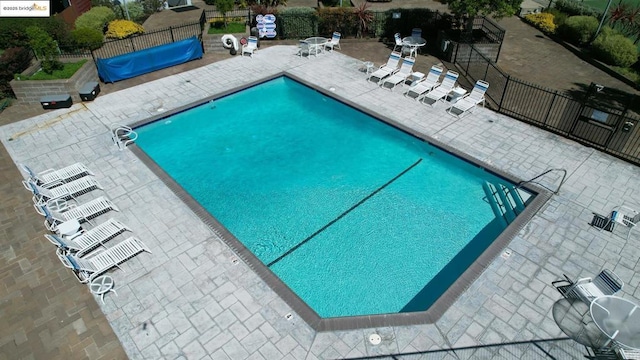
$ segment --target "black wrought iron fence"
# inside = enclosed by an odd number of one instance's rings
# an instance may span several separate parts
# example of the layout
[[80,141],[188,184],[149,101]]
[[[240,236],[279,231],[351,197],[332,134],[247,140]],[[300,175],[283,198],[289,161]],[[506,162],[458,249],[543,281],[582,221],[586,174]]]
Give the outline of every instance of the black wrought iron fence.
[[[490,83],[486,96],[498,112],[596,148],[635,164],[640,164],[640,117],[631,106],[640,103],[640,99],[637,95],[624,93],[617,91],[613,94],[605,94],[600,86],[592,83],[585,91],[573,94],[558,90],[551,89],[515,78],[504,72],[472,44],[463,44],[470,53],[453,58],[453,62],[462,75],[472,82],[482,79]],[[454,54],[462,54],[458,50]]]
[[123,39],[107,41],[98,49],[91,52],[94,59],[101,58],[108,58],[150,48],[156,46],[167,44],[197,36],[201,41],[202,31],[204,25],[203,21],[204,17],[201,17],[201,20],[197,22],[175,26],[157,30]]
[[248,25],[251,24],[251,13],[250,9],[236,9],[223,14],[217,10],[204,10],[205,17],[207,22],[220,22],[225,21],[234,22],[243,22]]

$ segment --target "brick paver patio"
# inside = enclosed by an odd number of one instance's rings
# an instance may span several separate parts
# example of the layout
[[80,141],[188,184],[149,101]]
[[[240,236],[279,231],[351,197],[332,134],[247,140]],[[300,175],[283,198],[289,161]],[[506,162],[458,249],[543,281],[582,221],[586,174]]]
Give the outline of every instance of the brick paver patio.
[[[627,242],[624,237],[590,228],[591,211],[605,212],[620,203],[639,208],[640,168],[483,108],[460,120],[447,115],[442,104],[432,109],[403,97],[400,91],[389,93],[364,80],[360,61],[336,52],[307,60],[293,56],[294,46],[275,46],[259,50],[253,59],[236,57],[101,96],[95,100],[0,127],[0,138],[10,157],[2,156],[2,204],[3,260],[0,298],[5,325],[0,332],[0,358],[124,358],[123,350],[130,359],[326,359],[443,350],[426,354],[422,358],[520,358],[522,354],[533,357],[582,358],[585,349],[571,341],[551,341],[540,347],[527,341],[565,338],[551,316],[552,304],[560,297],[549,284],[564,273],[572,277],[593,276],[603,268],[613,269],[626,283],[621,296],[639,302],[638,232]],[[128,124],[285,70],[325,89],[334,88],[336,94],[521,178],[529,179],[549,168],[565,168],[569,175],[559,194],[554,196],[510,244],[511,256],[497,257],[436,324],[316,333],[294,314],[291,320],[284,316],[293,311],[244,263],[235,261],[237,256],[128,150],[120,151],[111,144],[108,128],[113,122]],[[20,176],[12,161],[24,162],[39,170],[81,161],[94,170],[107,195],[122,210],[99,218],[115,217],[126,223],[153,252],[139,255],[112,272],[119,295],[107,294],[105,305],[98,305],[89,293],[57,260],[52,246],[45,241],[41,217],[32,210],[28,193],[20,187]],[[466,348],[475,346],[510,343],[525,341],[520,347]],[[560,182],[558,173],[541,179],[543,184],[552,188]],[[383,337],[381,345],[372,345],[367,338],[374,332]]]

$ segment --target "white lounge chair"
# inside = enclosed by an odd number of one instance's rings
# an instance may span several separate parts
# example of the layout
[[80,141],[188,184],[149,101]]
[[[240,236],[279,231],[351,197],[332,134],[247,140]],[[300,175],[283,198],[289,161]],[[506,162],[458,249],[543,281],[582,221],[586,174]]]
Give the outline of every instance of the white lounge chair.
[[449,93],[453,90],[456,84],[459,74],[456,72],[449,70],[446,74],[441,84],[425,94],[422,98],[422,102],[429,105],[434,106],[437,102],[446,98]]
[[38,173],[34,172],[31,168],[24,164],[18,163],[18,167],[26,179],[30,179],[37,185],[48,188],[60,185],[65,182],[71,181],[88,175],[95,175],[81,163],[76,163],[57,170],[52,169],[48,169]]
[[106,250],[97,250],[95,254],[81,258],[71,254],[67,254],[63,251],[57,251],[58,256],[63,265],[73,270],[75,275],[81,283],[89,283],[94,279],[103,274],[114,267],[118,267],[122,263],[144,251],[151,253],[144,243],[135,237],[131,237]]
[[71,220],[76,220],[80,223],[87,221],[112,210],[119,211],[119,210],[110,200],[103,196],[75,207],[73,207],[63,212],[60,212],[49,210],[46,205],[34,205],[37,212],[41,215],[45,217],[45,227],[54,233],[57,229],[58,224]]
[[244,56],[245,53],[249,54],[251,58],[257,49],[257,37],[253,36],[249,36],[247,40],[247,44],[243,45],[242,48],[241,56]]
[[367,80],[374,78],[379,79],[375,82],[379,83],[383,79],[388,76],[389,76],[398,71],[398,65],[401,58],[401,54],[397,52],[392,52],[389,57],[387,63],[380,66],[380,68],[370,74]]
[[404,83],[413,72],[413,66],[415,62],[415,59],[411,57],[405,57],[399,70],[395,73],[390,76],[385,78],[381,83],[381,87],[388,89],[392,91],[398,84]]
[[107,242],[126,231],[131,231],[131,229],[115,219],[110,219],[105,222],[89,230],[80,233],[76,236],[70,237],[68,240],[61,236],[50,234],[43,235],[52,243],[61,249],[75,254],[77,257],[81,257],[90,252],[97,247]]
[[24,186],[34,194],[32,199],[35,204],[43,204],[50,200],[63,199],[75,199],[75,197],[89,192],[96,189],[103,189],[94,177],[90,176],[86,176],[63,184],[59,186],[51,188],[45,188],[35,184],[29,180],[23,181]]
[[443,68],[439,66],[435,65],[431,67],[429,72],[425,78],[412,86],[404,93],[405,96],[413,99],[418,101],[421,96],[432,89],[440,84],[439,80],[443,72]]
[[464,96],[448,109],[447,112],[452,115],[459,117],[462,117],[464,114],[472,112],[470,110],[474,109],[478,104],[482,104],[484,107],[485,100],[484,96],[490,84],[482,80],[478,80],[470,93]]
[[341,33],[337,32],[334,32],[330,41],[325,44],[325,48],[330,50],[334,50],[335,48],[340,49],[341,49],[339,42],[341,37]]

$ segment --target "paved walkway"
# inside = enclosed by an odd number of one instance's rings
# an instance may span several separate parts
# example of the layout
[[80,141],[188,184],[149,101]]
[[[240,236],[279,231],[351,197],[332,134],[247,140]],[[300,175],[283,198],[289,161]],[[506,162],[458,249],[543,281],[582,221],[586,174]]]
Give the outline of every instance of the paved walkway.
[[[16,213],[1,223],[12,246],[3,248],[2,311],[20,321],[25,334],[2,327],[0,354],[6,358],[99,358],[88,344],[99,334],[111,340],[109,330],[78,316],[86,314],[102,322],[93,300],[81,302],[87,312],[73,310],[73,302],[91,297],[56,260],[51,246],[42,238],[41,218],[33,211],[18,181],[20,177],[10,160],[25,162],[37,169],[60,166],[80,160],[95,171],[107,194],[122,210],[108,215],[123,220],[152,251],[135,257],[113,273],[119,296],[108,295],[100,306],[129,359],[328,359],[438,350],[428,358],[511,358],[552,356],[561,359],[582,358],[585,349],[567,341],[550,341],[542,348],[531,344],[525,348],[469,348],[455,354],[448,349],[564,337],[551,316],[552,303],[560,297],[549,284],[563,273],[573,277],[594,275],[604,268],[613,269],[626,282],[621,296],[638,302],[640,276],[638,232],[628,242],[619,234],[601,233],[587,226],[592,211],[605,212],[621,202],[639,209],[640,169],[606,155],[485,109],[458,120],[446,114],[443,106],[430,108],[365,82],[359,60],[337,53],[308,60],[293,56],[295,46],[274,46],[260,50],[253,59],[236,57],[101,96],[95,100],[0,127],[0,139],[12,158],[3,161],[11,201],[1,203],[3,213]],[[285,318],[293,310],[269,289],[246,264],[234,262],[235,255],[158,179],[128,151],[117,151],[110,141],[107,126],[114,122],[131,123],[200,99],[284,70],[326,89],[335,88],[336,94],[525,180],[549,168],[565,168],[569,175],[559,195],[553,197],[508,246],[512,255],[496,258],[486,270],[435,324],[317,333],[296,316]],[[72,296],[55,298],[46,288],[68,291]],[[373,346],[367,339],[372,332],[382,336],[382,344]],[[543,184],[554,188],[560,177],[544,177]],[[48,317],[38,322],[28,320],[39,310]],[[59,333],[54,330],[69,320],[74,325]],[[62,310],[44,311],[51,300]],[[119,358],[118,348],[101,356]],[[75,344],[64,350],[50,349],[61,344]],[[47,353],[29,352],[28,348],[44,348]],[[46,280],[54,273],[64,280]],[[27,303],[31,310],[21,310]]]

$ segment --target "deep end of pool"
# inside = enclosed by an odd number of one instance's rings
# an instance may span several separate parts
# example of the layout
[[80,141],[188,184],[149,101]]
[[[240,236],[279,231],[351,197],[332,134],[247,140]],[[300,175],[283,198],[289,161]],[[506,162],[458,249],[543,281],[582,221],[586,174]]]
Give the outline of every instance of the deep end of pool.
[[[318,331],[327,331],[386,326],[398,326],[431,323],[436,322],[464,291],[501,252],[522,228],[546,202],[551,195],[548,191],[529,184],[521,187],[534,196],[522,213],[504,229],[497,221],[490,222],[428,283],[401,309],[396,313],[372,314],[360,316],[348,316],[323,318],[297,295],[267,266],[191,195],[138,146],[131,146],[132,151],[206,224],[246,263],[303,319]],[[284,73],[260,80],[215,96],[203,99],[170,112],[152,117],[132,125],[138,127],[164,119],[195,107],[283,76],[303,84],[326,96],[373,117],[393,127],[422,140],[433,146],[499,177],[516,184],[519,180],[487,164],[480,164],[470,157],[448,146],[362,107],[355,103],[335,96],[332,92],[316,87],[292,75]]]

